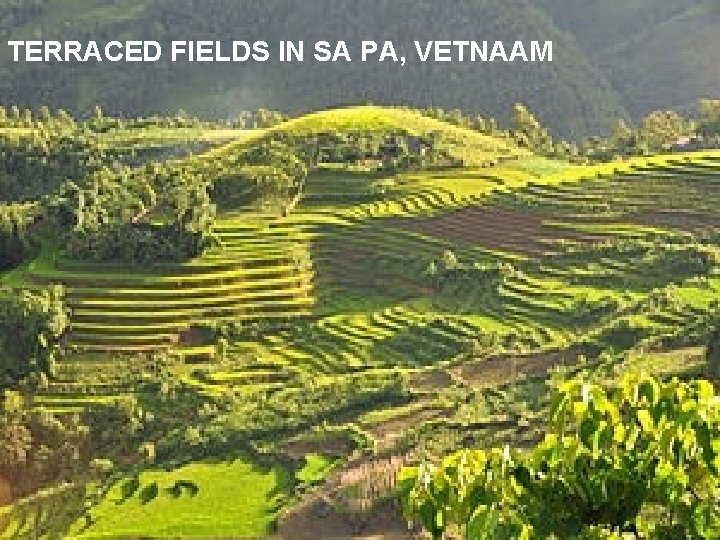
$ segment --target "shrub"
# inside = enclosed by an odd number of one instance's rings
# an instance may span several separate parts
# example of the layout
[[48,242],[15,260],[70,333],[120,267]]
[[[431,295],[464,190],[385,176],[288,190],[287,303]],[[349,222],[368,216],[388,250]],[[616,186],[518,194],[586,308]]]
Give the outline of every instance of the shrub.
[[0,376],[4,376],[15,382],[35,372],[48,372],[56,349],[69,324],[68,312],[64,302],[64,289],[60,286],[54,286],[38,291],[30,291],[26,290],[15,292],[4,298],[0,298],[0,352]]
[[528,538],[532,537],[595,538],[631,533],[663,537],[681,532],[682,537],[703,538],[718,537],[720,530],[720,398],[709,381],[663,382],[648,376],[630,374],[609,390],[577,380],[561,384],[553,397],[550,429],[542,442],[526,455],[513,449],[467,450],[447,457],[440,465],[427,464],[402,471],[401,488],[407,515],[418,518],[434,538],[441,538],[453,525],[462,529],[467,538]]

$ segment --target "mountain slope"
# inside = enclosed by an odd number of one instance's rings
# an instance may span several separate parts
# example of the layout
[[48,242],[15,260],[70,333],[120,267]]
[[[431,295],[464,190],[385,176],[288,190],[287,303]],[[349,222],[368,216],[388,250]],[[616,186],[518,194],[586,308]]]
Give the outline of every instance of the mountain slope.
[[698,4],[698,0],[575,0],[571,2],[564,0],[530,0],[533,4],[546,11],[562,29],[574,35],[580,46],[594,56],[602,56],[619,43],[624,43],[639,33],[644,33],[689,8]]
[[568,2],[564,0],[532,0],[535,4],[545,9],[560,27],[574,34],[583,50],[599,65],[615,88],[623,97],[623,102],[635,117],[659,109],[673,109],[690,110],[700,97],[717,96],[720,83],[720,68],[712,52],[720,46],[720,4],[715,0],[614,0]]
[[360,3],[343,0],[316,0],[300,3],[289,0],[247,1],[142,0],[101,2],[97,0],[45,0],[38,9],[34,0],[15,0],[22,7],[9,17],[4,38],[28,38],[96,40],[139,38],[167,41],[172,39],[265,40],[274,48],[281,39],[305,40],[308,46],[318,40],[345,40],[356,52],[361,40],[391,40],[405,47],[403,54],[413,57],[412,40],[463,39],[492,40],[538,39],[555,41],[555,60],[552,64],[410,63],[405,66],[354,62],[285,64],[274,62],[242,65],[181,63],[80,65],[13,64],[0,58],[0,101],[36,106],[45,103],[84,112],[98,102],[112,112],[142,113],[182,109],[221,116],[231,115],[244,108],[269,107],[296,113],[330,106],[367,102],[458,108],[506,120],[511,106],[519,101],[529,104],[542,120],[563,134],[578,136],[606,128],[612,118],[626,115],[620,99],[569,34],[559,30],[547,15],[524,0],[459,0],[451,5],[427,0],[376,0]]
[[[601,61],[606,65],[609,76],[618,90],[625,96],[629,109],[636,115],[663,108],[669,108],[690,111],[700,97],[717,97],[720,87],[720,65],[713,51],[720,49],[720,3],[707,3],[691,8],[659,25],[653,31],[649,31],[615,51],[610,51]],[[637,77],[638,72],[642,73],[642,77]]]

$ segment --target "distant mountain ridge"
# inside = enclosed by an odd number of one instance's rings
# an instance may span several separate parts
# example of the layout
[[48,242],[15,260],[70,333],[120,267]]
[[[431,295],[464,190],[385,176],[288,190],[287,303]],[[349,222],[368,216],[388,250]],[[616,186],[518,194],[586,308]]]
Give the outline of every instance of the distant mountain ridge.
[[[333,106],[368,102],[426,107],[457,108],[507,121],[513,103],[524,102],[555,132],[575,138],[607,130],[613,119],[646,112],[651,108],[684,107],[709,91],[720,75],[703,57],[689,62],[682,51],[665,56],[673,62],[665,70],[656,68],[657,53],[670,46],[665,35],[676,38],[694,24],[701,25],[711,41],[713,3],[696,0],[669,0],[658,8],[656,0],[636,0],[628,4],[620,0],[566,2],[562,0],[459,0],[449,3],[426,0],[311,0],[303,3],[289,0],[81,0],[9,0],[0,7],[0,39],[156,39],[166,41],[173,39],[265,40],[272,44],[284,39],[357,43],[366,38],[412,44],[413,40],[450,39],[553,40],[556,60],[551,64],[410,63],[404,67],[389,64],[325,63],[282,64],[278,62],[244,65],[160,63],[149,65],[130,64],[78,65],[13,64],[6,54],[0,57],[0,102],[36,107],[45,104],[85,113],[97,103],[112,113],[136,114],[182,110],[219,117],[232,116],[242,109],[265,107],[296,113]],[[627,44],[644,29],[649,38],[634,48]],[[692,40],[688,40],[686,50],[695,51]]]

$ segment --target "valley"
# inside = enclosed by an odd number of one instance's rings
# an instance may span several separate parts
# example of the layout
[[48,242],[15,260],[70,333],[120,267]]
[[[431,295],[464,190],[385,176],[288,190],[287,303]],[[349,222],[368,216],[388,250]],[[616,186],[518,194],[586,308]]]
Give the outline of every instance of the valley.
[[[0,275],[3,294],[47,322],[33,364],[3,364],[8,385],[4,408],[9,415],[11,397],[30,419],[49,418],[69,446],[47,461],[65,463],[62,473],[50,468],[35,483],[19,468],[11,504],[0,507],[0,536],[11,538],[154,536],[267,536],[316,539],[322,531],[349,538],[356,535],[410,538],[396,495],[405,467],[465,448],[511,445],[527,450],[543,439],[553,387],[576,378],[611,384],[626,373],[647,370],[664,379],[711,376],[704,352],[720,306],[720,151],[667,153],[587,164],[538,155],[507,133],[489,134],[406,109],[363,106],[321,111],[253,129],[112,126],[113,118],[94,118],[95,143],[133,149],[130,165],[82,169],[75,180],[12,209],[29,216],[27,256]],[[158,160],[146,145],[168,153]],[[6,142],[22,135],[5,130]]]

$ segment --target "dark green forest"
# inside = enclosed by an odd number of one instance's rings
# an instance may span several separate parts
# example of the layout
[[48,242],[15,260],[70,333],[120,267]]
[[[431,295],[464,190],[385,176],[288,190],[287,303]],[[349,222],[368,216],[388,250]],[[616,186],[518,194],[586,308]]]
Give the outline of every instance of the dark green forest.
[[168,41],[174,39],[265,40],[273,46],[281,39],[316,41],[386,39],[409,44],[415,39],[538,39],[555,41],[556,59],[552,65],[448,64],[410,64],[400,70],[392,64],[305,63],[296,65],[267,64],[222,66],[161,63],[149,65],[77,65],[13,64],[5,54],[0,60],[0,97],[3,102],[35,107],[46,104],[85,114],[98,102],[113,114],[134,115],[152,112],[173,113],[179,109],[222,118],[236,114],[238,110],[268,107],[294,114],[325,107],[364,102],[457,108],[506,120],[512,103],[526,102],[556,134],[575,137],[610,131],[609,118],[639,116],[657,109],[688,110],[699,97],[712,94],[718,68],[703,51],[717,43],[715,28],[720,16],[716,2],[699,0],[671,0],[634,2],[630,8],[623,2],[576,1],[571,3],[548,0],[463,0],[450,5],[440,2],[399,0],[364,3],[323,0],[299,3],[286,0],[251,0],[240,2],[225,0],[138,0],[103,2],[95,0],[13,0],[0,6],[0,38],[5,39],[69,39],[106,41],[117,37]]

